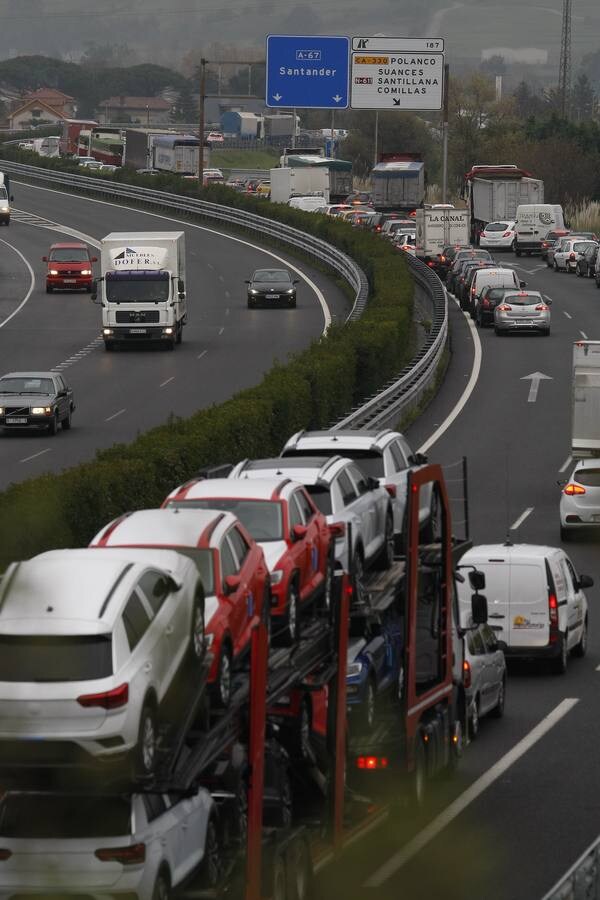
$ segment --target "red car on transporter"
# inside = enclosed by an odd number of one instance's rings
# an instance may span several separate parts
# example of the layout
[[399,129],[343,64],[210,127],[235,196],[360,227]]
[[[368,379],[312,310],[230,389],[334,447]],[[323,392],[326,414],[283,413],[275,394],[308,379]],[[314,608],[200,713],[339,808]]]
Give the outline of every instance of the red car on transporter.
[[125,514],[104,527],[92,540],[90,547],[170,548],[193,559],[200,573],[205,595],[204,618],[206,635],[195,635],[195,640],[206,640],[213,659],[208,677],[214,703],[221,707],[228,707],[232,694],[232,670],[236,663],[249,649],[252,628],[259,622],[265,605],[270,603],[270,586],[269,575],[263,552],[234,515],[223,511],[184,509],[149,509]]
[[92,264],[97,261],[97,257],[91,257],[86,243],[56,243],[51,245],[48,255],[41,258],[47,263],[46,282],[46,293],[52,293],[55,289],[68,290],[84,290],[91,293],[92,287]]
[[326,608],[330,606],[334,566],[331,531],[324,515],[317,509],[304,486],[284,476],[252,480],[229,478],[192,480],[172,492],[162,506],[184,509],[215,509],[226,510],[234,514],[263,549],[270,574],[272,601],[271,611],[273,641],[283,645],[293,645],[299,636],[301,610],[319,596]]

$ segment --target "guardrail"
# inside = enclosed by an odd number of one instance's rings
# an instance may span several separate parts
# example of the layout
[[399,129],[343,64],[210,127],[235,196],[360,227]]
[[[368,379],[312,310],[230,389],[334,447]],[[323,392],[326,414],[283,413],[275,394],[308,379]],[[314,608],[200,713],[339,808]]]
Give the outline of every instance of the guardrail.
[[119,201],[131,200],[159,208],[220,222],[260,234],[293,246],[330,267],[349,283],[355,293],[355,301],[346,321],[359,319],[365,309],[368,298],[369,286],[365,273],[351,258],[327,242],[280,222],[230,207],[176,194],[110,181],[98,176],[83,176],[21,164],[6,160],[0,160],[0,170],[9,174],[56,186],[63,186],[71,190],[105,196]]
[[[350,284],[355,293],[355,301],[346,321],[356,321],[363,314],[368,298],[369,286],[365,273],[351,258],[332,245],[297,229],[274,220],[233,208],[176,194],[106,180],[100,177],[83,176],[0,160],[1,170],[11,174],[86,193],[100,194],[118,200],[130,200],[243,228],[288,244],[328,265]],[[334,426],[339,429],[344,427],[361,428],[396,425],[402,414],[417,404],[435,380],[448,338],[448,307],[446,294],[440,279],[421,261],[407,254],[407,260],[417,287],[433,306],[432,323],[427,339],[411,362],[396,379]]]
[[600,900],[600,837],[598,837],[561,879],[545,896],[542,900]]
[[410,363],[400,374],[398,378],[334,425],[334,429],[353,428],[372,428],[395,427],[403,414],[416,405],[434,383],[446,347],[448,336],[448,303],[446,293],[441,281],[426,264],[412,256],[405,254],[417,287],[423,291],[433,306],[432,323],[427,339]]

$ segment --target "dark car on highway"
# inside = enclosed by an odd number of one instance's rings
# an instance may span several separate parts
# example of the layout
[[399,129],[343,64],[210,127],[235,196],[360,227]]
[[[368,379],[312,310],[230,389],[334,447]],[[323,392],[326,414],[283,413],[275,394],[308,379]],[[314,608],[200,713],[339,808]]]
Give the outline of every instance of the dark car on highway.
[[0,427],[7,429],[34,429],[47,431],[51,435],[56,435],[59,425],[64,429],[70,429],[72,414],[75,408],[72,391],[61,375],[54,372],[13,372],[0,377]]
[[458,251],[470,248],[464,245],[453,244],[455,245],[448,245],[443,247],[433,262],[433,268],[441,279],[444,281]]
[[568,229],[561,229],[549,232],[544,240],[542,240],[540,254],[542,259],[547,259],[548,249],[559,239],[566,236],[570,233]]
[[247,293],[247,302],[248,308],[254,308],[259,305],[270,306],[277,306],[281,305],[292,308],[296,307],[296,286],[299,281],[293,280],[288,270],[278,269],[257,269],[249,280],[245,282],[248,286]]
[[462,267],[468,262],[474,260],[485,260],[492,261],[492,257],[489,251],[471,248],[465,248],[457,251],[447,276],[447,289],[451,292],[455,294],[456,282],[459,272],[462,273]]
[[575,271],[577,276],[593,278],[595,274],[597,257],[598,257],[598,244],[591,246],[581,254],[577,261]]
[[504,296],[508,291],[513,291],[513,289],[508,289],[504,287],[498,287],[486,286],[483,290],[475,306],[475,318],[476,324],[480,327],[484,327],[487,325],[492,325],[494,321],[494,311],[496,306],[501,303]]

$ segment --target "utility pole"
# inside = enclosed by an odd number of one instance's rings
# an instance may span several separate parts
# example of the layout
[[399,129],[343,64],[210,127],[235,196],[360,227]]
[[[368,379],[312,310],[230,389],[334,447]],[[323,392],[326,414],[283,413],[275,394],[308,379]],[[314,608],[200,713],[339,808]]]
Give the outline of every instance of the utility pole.
[[563,7],[561,41],[559,77],[559,84],[558,88],[560,104],[561,117],[568,120],[570,111],[569,106],[571,88],[571,30],[572,8],[572,0],[563,0]]
[[334,158],[335,156],[335,109],[332,109],[331,114],[331,157]]
[[449,115],[449,64],[446,63],[444,67],[443,106],[442,137],[442,203],[447,203],[448,183],[448,149]]
[[204,164],[204,156],[203,158],[204,149],[205,110],[206,79],[206,70],[207,60],[201,57],[200,64],[200,86],[199,109],[199,147],[198,170],[198,175],[199,189],[203,188]]
[[374,138],[374,161],[373,166],[377,165],[378,161],[378,149],[379,116],[379,111],[375,109],[375,115]]

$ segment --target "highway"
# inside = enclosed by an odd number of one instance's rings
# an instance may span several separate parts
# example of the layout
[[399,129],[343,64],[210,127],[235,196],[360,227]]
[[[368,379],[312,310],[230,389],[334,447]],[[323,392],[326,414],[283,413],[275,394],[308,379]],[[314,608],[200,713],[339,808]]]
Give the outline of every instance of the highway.
[[[166,421],[170,415],[186,416],[201,408],[223,401],[239,390],[256,384],[276,359],[284,362],[288,354],[301,350],[323,333],[327,314],[337,321],[349,310],[348,298],[324,273],[280,251],[261,250],[254,238],[237,238],[172,218],[14,182],[15,201],[10,229],[3,229],[0,242],[0,353],[2,372],[58,369],[73,387],[77,406],[71,431],[51,438],[41,433],[4,433],[1,437],[0,488],[47,471],[57,471],[92,457],[97,449],[132,440],[138,433]],[[106,354],[100,335],[100,309],[86,293],[45,293],[45,264],[40,260],[53,242],[84,238],[97,247],[101,238],[112,231],[181,230],[186,232],[189,325],[185,328],[183,344],[172,353],[160,349],[134,348]],[[259,266],[279,266],[283,263],[298,270],[298,309],[247,310],[244,280]]]
[[[456,777],[433,788],[428,809],[418,818],[407,808],[401,808],[343,857],[343,864],[324,869],[319,880],[318,900],[335,896],[373,900],[416,900],[480,898],[492,900],[540,900],[600,832],[600,726],[597,715],[600,674],[600,633],[597,610],[600,599],[600,558],[596,541],[583,539],[564,545],[579,572],[595,576],[596,586],[586,592],[590,606],[590,636],[588,654],[583,660],[572,659],[563,678],[524,664],[510,666],[505,718],[484,720],[478,739],[467,748]],[[472,395],[453,423],[428,450],[430,460],[448,465],[467,455],[469,462],[471,536],[475,543],[513,541],[559,545],[558,480],[569,476],[571,358],[573,342],[584,336],[597,340],[600,294],[593,281],[551,272],[538,257],[516,259],[512,254],[495,254],[498,261],[513,264],[530,289],[539,290],[552,299],[552,332],[549,338],[532,335],[496,337],[492,329],[476,330],[482,351],[481,371]],[[407,434],[414,446],[422,446],[452,411],[471,375],[475,350],[470,322],[451,300],[453,358],[441,392]],[[527,376],[540,372],[552,380],[541,380],[535,401],[529,400],[531,383]]]

